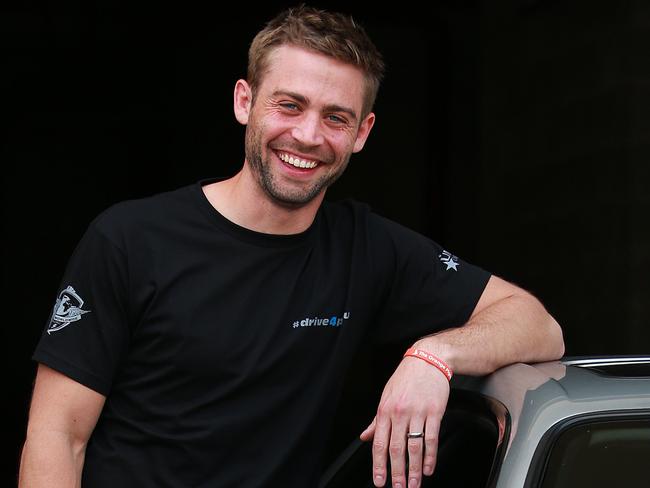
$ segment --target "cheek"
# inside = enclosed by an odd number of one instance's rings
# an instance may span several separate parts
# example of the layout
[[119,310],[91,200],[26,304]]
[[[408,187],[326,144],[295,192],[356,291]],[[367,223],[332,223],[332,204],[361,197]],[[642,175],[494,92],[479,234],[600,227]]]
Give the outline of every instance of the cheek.
[[356,139],[356,134],[351,131],[340,132],[335,138],[332,138],[332,145],[336,148],[338,153],[342,155],[347,155],[353,152]]
[[[267,142],[273,138],[273,135],[269,129],[269,127],[264,120],[261,120],[255,117],[251,117],[247,126],[246,130],[247,136],[250,141],[254,142],[258,145],[265,146]],[[259,148],[263,150],[263,147]]]
[[291,131],[291,125],[282,120],[282,117],[278,116],[274,117],[265,117],[263,121],[260,121],[257,125],[257,132],[261,135],[261,139],[268,142],[276,139],[285,135],[290,137]]

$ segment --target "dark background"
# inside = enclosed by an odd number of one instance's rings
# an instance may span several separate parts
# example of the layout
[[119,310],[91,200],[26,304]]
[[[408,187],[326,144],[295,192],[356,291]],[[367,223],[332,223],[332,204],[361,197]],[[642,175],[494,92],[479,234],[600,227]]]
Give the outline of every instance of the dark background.
[[[445,1],[426,8],[403,2],[382,7],[340,2],[311,2],[316,6],[349,12],[364,25],[385,56],[389,69],[376,105],[377,123],[364,151],[354,156],[346,175],[329,191],[329,199],[351,196],[369,203],[375,210],[435,239],[454,253],[524,287],[538,296],[564,327],[568,355],[650,353],[650,3],[645,0],[630,1],[584,0]],[[66,261],[91,219],[112,203],[179,187],[204,177],[235,174],[243,161],[243,129],[232,116],[232,92],[236,79],[245,76],[247,44],[270,16],[295,3],[267,2],[260,7],[241,2],[228,8],[177,2],[172,6],[103,0],[83,2],[74,6],[60,2],[3,3],[0,25],[2,30],[3,212],[4,351],[9,415],[4,442],[15,456],[5,456],[7,484],[13,484],[19,447],[22,443],[34,370],[30,355],[50,313]],[[333,451],[364,429],[386,374],[399,358],[394,351],[373,351],[361,356],[347,382],[346,404],[364,404],[339,415]]]

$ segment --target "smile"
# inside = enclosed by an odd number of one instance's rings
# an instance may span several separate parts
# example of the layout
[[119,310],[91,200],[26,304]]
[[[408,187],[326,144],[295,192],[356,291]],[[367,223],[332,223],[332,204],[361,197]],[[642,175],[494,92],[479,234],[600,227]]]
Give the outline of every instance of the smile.
[[319,163],[315,161],[309,161],[303,160],[295,156],[288,154],[289,153],[278,152],[277,155],[281,160],[298,168],[310,169],[315,168]]

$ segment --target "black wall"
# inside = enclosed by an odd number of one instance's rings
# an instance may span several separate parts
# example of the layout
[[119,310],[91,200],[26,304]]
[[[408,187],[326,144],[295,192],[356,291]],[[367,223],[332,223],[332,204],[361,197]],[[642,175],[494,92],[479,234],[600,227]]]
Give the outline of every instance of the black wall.
[[[346,175],[329,192],[332,199],[350,196],[369,202],[377,211],[436,239],[453,252],[535,292],[564,326],[568,355],[650,353],[650,4],[645,1],[448,1],[428,9],[407,5],[365,8],[341,2],[314,2],[318,6],[350,12],[364,24],[386,57],[389,69],[376,106],[377,124],[364,151],[354,157]],[[34,366],[29,357],[50,312],[66,261],[91,218],[112,203],[178,187],[208,176],[234,174],[243,162],[243,130],[232,116],[232,89],[237,78],[245,76],[247,44],[266,19],[292,3],[270,2],[254,11],[242,3],[240,12],[215,7],[167,6],[97,1],[71,7],[59,2],[3,5],[3,91],[3,278],[6,314],[3,329],[8,382],[9,432],[4,441],[17,453],[23,437]],[[377,389],[398,357],[390,355],[386,367],[378,355],[361,358],[349,381],[346,399],[379,394]],[[362,429],[370,407],[341,415],[340,444]],[[17,455],[8,459],[7,480],[13,480]]]

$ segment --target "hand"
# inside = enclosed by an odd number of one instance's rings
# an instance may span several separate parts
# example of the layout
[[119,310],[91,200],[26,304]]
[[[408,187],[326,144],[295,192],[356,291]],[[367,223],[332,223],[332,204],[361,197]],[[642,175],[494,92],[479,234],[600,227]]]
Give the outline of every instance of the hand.
[[[422,475],[432,475],[435,467],[440,422],[445,410],[449,395],[449,383],[445,376],[435,368],[420,359],[412,357],[405,357],[387,383],[383,392],[375,419],[360,436],[363,441],[368,441],[374,438],[372,450],[373,460],[373,481],[376,487],[383,487],[386,481],[387,459],[390,455],[392,488],[415,488],[420,486]],[[407,432],[425,432],[425,439],[417,438],[407,439]],[[408,456],[408,474],[406,471]]]

